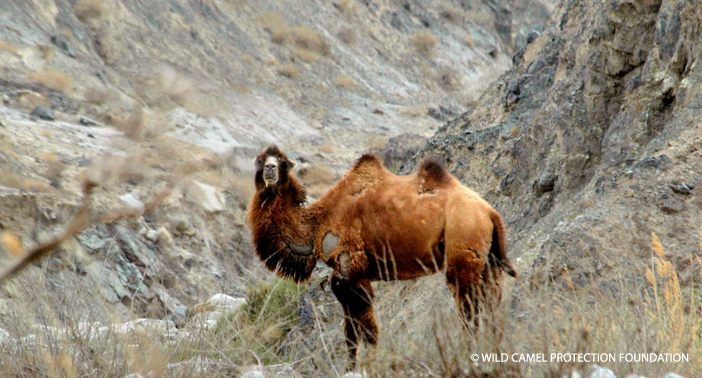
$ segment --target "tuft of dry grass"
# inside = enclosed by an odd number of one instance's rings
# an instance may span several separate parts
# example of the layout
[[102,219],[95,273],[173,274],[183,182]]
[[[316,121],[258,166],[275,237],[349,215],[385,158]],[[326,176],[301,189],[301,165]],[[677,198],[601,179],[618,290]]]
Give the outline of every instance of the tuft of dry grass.
[[414,34],[411,39],[411,44],[415,47],[416,51],[425,56],[429,56],[438,42],[436,38],[428,30],[424,30]]
[[81,21],[85,21],[91,18],[98,17],[102,14],[103,10],[103,4],[102,0],[78,0],[75,6],[75,11],[77,16]]
[[54,153],[42,153],[39,157],[47,166],[44,172],[44,176],[51,182],[56,182],[60,179],[63,172],[67,167],[67,164],[63,162],[59,156]]
[[334,82],[336,85],[346,90],[350,91],[354,89],[358,86],[357,82],[353,79],[344,75],[339,75],[335,77]]
[[444,90],[451,91],[455,91],[459,87],[460,83],[460,78],[456,72],[452,68],[448,67],[443,67],[439,72],[438,77],[438,81],[440,85]]
[[297,47],[308,50],[315,51],[324,55],[328,55],[331,53],[331,49],[328,43],[317,33],[308,27],[306,26],[298,26],[291,29],[290,32],[291,37]]
[[283,44],[286,40],[289,29],[289,27],[284,20],[280,14],[274,13],[264,14],[260,19],[260,21],[266,31],[268,31],[271,35],[271,42],[278,44]]
[[439,11],[439,15],[443,18],[452,23],[458,24],[462,22],[464,14],[463,10],[450,3],[446,1],[441,1],[438,6]]
[[0,51],[6,51],[11,53],[16,54],[18,50],[18,47],[4,40],[0,40]]
[[294,57],[298,58],[307,63],[314,63],[317,59],[317,54],[310,50],[303,48],[297,47],[293,52],[293,57]]
[[270,58],[264,58],[263,60],[265,64],[270,65],[276,65],[279,63],[277,59],[273,57],[268,57]]
[[277,73],[282,76],[289,78],[294,78],[298,76],[299,72],[294,66],[290,65],[281,65],[276,68]]
[[102,105],[106,103],[110,98],[110,91],[103,90],[93,87],[86,89],[84,93],[84,97],[86,101],[92,104],[98,105]]
[[243,54],[241,57],[241,61],[249,65],[253,65],[255,62],[255,61],[254,57],[249,54]]
[[334,2],[334,5],[343,13],[348,14],[346,15],[351,15],[355,14],[357,10],[356,5],[353,0],[342,0],[338,2]]
[[475,46],[475,41],[473,37],[467,36],[463,41],[464,44],[469,47],[474,48]]
[[116,120],[113,124],[116,129],[124,133],[124,135],[131,139],[136,140],[140,140],[144,135],[145,130],[144,125],[143,113],[139,110],[140,111],[136,111],[128,117],[124,119],[120,119]]
[[72,80],[61,73],[57,71],[41,71],[29,74],[29,79],[35,82],[43,85],[59,92],[64,93],[70,90],[72,84]]
[[338,33],[337,35],[339,38],[344,44],[351,45],[355,43],[357,38],[356,33],[354,29],[350,27],[343,27]]

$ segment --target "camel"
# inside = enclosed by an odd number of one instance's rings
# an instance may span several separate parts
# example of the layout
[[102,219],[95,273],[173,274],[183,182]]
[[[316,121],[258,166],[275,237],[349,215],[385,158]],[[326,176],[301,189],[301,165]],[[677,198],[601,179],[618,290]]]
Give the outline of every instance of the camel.
[[275,146],[271,146],[254,159],[256,191],[248,207],[248,222],[256,252],[267,268],[284,278],[299,282],[307,281],[319,259],[335,270],[330,277],[332,290],[344,310],[346,342],[352,367],[355,361],[359,336],[369,345],[377,345],[378,327],[372,303],[374,296],[370,281],[385,280],[403,280],[443,272],[460,311],[468,322],[475,322],[480,311],[494,311],[502,300],[502,271],[516,278],[517,274],[506,254],[505,228],[500,215],[477,193],[463,185],[435,160],[426,160],[415,175],[397,176],[387,170],[375,155],[364,154],[335,186],[314,203],[306,205],[306,190],[291,172],[295,164]]

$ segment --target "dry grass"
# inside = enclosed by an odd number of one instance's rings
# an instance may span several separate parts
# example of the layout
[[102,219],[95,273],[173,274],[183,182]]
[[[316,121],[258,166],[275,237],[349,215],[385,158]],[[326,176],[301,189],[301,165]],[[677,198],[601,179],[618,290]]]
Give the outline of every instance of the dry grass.
[[77,16],[81,21],[85,21],[91,18],[98,17],[102,14],[103,10],[103,4],[102,0],[78,0],[75,6],[75,11]]
[[288,33],[289,27],[284,20],[280,14],[274,13],[263,15],[260,19],[261,24],[263,25],[265,30],[271,34],[271,40],[273,43],[280,44],[284,43],[286,39]]
[[427,30],[423,30],[414,34],[411,39],[411,43],[416,50],[416,51],[425,56],[429,56],[438,42],[436,38]]
[[249,54],[243,54],[241,57],[241,61],[249,65],[253,65],[255,62],[255,58]]
[[443,1],[438,4],[439,15],[443,18],[452,23],[458,24],[463,21],[464,11],[453,4],[445,1]]
[[18,50],[18,47],[4,40],[0,40],[0,51],[6,51],[11,53],[16,54]]
[[303,48],[297,47],[293,52],[293,57],[298,58],[307,63],[313,63],[317,60],[318,56],[316,53],[310,50]]
[[289,78],[294,78],[298,76],[299,72],[294,66],[290,65],[281,65],[276,68],[277,73],[282,76]]
[[342,0],[337,3],[336,1],[334,4],[340,11],[348,15],[353,15],[355,14],[357,10],[356,5],[353,0]]
[[351,45],[355,43],[357,38],[356,33],[356,32],[353,28],[349,27],[344,27],[339,31],[337,35],[339,38],[344,44]]
[[86,101],[92,104],[98,105],[102,105],[106,103],[110,98],[110,91],[103,90],[96,88],[92,87],[87,89],[86,89],[84,93],[84,97]]
[[278,65],[279,63],[277,59],[273,57],[268,57],[270,58],[264,58],[263,60],[265,64],[270,65]]
[[354,89],[358,86],[358,83],[353,79],[349,77],[343,75],[339,75],[335,77],[334,82],[336,85],[346,90],[350,91]]
[[467,36],[463,41],[464,44],[469,47],[474,48],[475,46],[475,41],[473,37]]
[[135,140],[139,140],[143,137],[145,132],[143,115],[141,110],[138,110],[126,118],[117,120],[112,125],[118,130],[124,133],[124,135],[131,139]]
[[331,53],[331,49],[328,43],[317,33],[308,27],[306,26],[298,26],[291,29],[290,32],[291,37],[297,47],[317,52],[324,55],[328,55]]
[[439,70],[438,76],[438,81],[440,85],[444,90],[449,91],[455,91],[460,85],[460,78],[454,69],[448,67],[444,67]]
[[44,176],[51,182],[57,182],[61,178],[63,171],[67,168],[67,164],[57,155],[54,153],[42,153],[39,157],[47,166],[44,172]]
[[[638,273],[629,266],[609,277],[598,277],[581,287],[547,282],[540,286],[528,286],[506,281],[504,303],[496,319],[507,327],[498,354],[543,354],[546,363],[499,363],[473,362],[472,355],[482,356],[496,352],[494,335],[483,321],[477,330],[462,323],[443,278],[437,275],[415,281],[376,283],[376,305],[381,329],[379,345],[373,349],[362,347],[357,369],[371,377],[564,377],[577,370],[583,377],[592,365],[580,362],[550,362],[552,353],[583,353],[614,354],[616,361],[597,364],[612,369],[618,377],[636,373],[656,378],[672,371],[692,378],[702,370],[702,363],[695,354],[702,350],[702,320],[699,282],[682,288],[675,268],[667,257],[660,240],[652,234],[651,265]],[[17,338],[30,334],[35,335],[36,343],[14,342],[13,347],[0,349],[0,376],[83,376],[122,377],[135,372],[145,376],[189,377],[239,376],[251,368],[280,369],[284,363],[303,376],[342,376],[346,370],[346,347],[341,335],[340,308],[323,301],[310,307],[316,315],[306,324],[301,321],[301,300],[307,293],[306,287],[275,279],[249,286],[246,307],[219,320],[214,328],[206,329],[192,321],[170,338],[161,333],[146,331],[124,335],[116,333],[110,325],[118,322],[111,305],[88,293],[96,289],[88,281],[69,275],[57,275],[50,280],[43,280],[42,269],[34,268],[4,285],[21,300],[21,308],[0,319],[0,326]],[[636,363],[618,359],[623,353],[687,353],[690,361],[678,363]],[[690,268],[700,272],[702,259],[690,256]],[[68,338],[50,328],[32,327],[32,323],[68,330]],[[97,316],[102,312],[113,315],[113,322]],[[19,240],[10,240],[11,248],[18,249]],[[311,288],[323,292],[316,283]]]
[[61,73],[57,71],[41,71],[29,74],[29,79],[35,82],[43,85],[59,92],[63,93],[67,93],[70,89],[72,84],[72,80]]
[[23,175],[17,172],[4,169],[0,171],[0,184],[7,187],[13,188],[30,192],[47,192],[50,188],[49,183],[45,180],[38,179]]

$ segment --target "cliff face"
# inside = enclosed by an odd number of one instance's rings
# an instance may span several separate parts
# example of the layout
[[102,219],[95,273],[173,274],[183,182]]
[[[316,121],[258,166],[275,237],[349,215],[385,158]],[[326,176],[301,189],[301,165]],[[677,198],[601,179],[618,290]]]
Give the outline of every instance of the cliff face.
[[424,147],[412,164],[429,155],[446,156],[452,172],[487,196],[507,220],[511,234],[510,253],[518,259],[523,270],[542,280],[546,272],[552,278],[572,269],[574,281],[583,284],[593,277],[606,277],[615,269],[630,269],[631,263],[640,268],[644,258],[650,256],[650,233],[656,232],[688,280],[695,277],[689,255],[699,255],[698,237],[702,216],[696,185],[702,165],[700,111],[702,70],[699,63],[702,8],[695,1],[618,1],[596,2],[564,1],[558,6],[543,33],[514,55],[515,67],[490,87],[474,108],[444,126]]

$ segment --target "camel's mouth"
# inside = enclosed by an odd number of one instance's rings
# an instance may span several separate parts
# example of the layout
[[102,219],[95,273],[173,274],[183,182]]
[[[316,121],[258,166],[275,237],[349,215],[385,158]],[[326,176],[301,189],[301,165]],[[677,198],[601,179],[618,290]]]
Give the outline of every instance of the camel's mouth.
[[278,180],[278,176],[277,171],[265,170],[267,171],[264,171],[263,177],[266,187],[276,184]]

